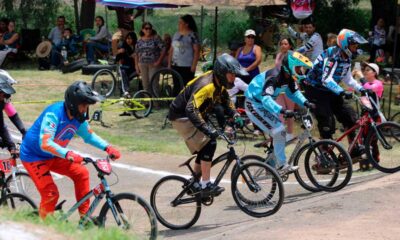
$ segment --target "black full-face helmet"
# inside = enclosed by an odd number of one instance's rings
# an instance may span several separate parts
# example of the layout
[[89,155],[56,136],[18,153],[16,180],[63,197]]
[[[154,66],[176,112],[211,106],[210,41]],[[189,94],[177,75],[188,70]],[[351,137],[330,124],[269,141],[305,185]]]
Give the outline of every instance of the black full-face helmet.
[[240,77],[244,77],[249,75],[247,72],[240,64],[235,58],[230,55],[225,53],[218,57],[214,65],[214,74],[218,79],[221,85],[228,89],[232,88],[233,87],[233,83],[229,83],[226,77],[226,74],[229,73],[235,74],[235,75]]
[[84,122],[87,118],[87,113],[79,113],[79,105],[82,104],[95,104],[95,103],[103,100],[104,98],[94,91],[83,81],[77,81],[70,85],[65,92],[65,104],[66,108],[70,111],[71,115],[80,122]]

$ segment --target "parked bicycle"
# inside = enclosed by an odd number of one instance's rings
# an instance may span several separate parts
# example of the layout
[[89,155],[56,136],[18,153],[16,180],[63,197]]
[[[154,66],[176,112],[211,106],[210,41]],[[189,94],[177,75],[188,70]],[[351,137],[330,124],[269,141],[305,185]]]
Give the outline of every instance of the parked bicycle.
[[18,209],[19,210],[33,212],[37,207],[33,200],[23,193],[13,192],[10,190],[9,186],[6,181],[6,174],[11,173],[12,169],[16,166],[16,158],[10,158],[8,159],[0,159],[0,186],[1,190],[0,197],[0,208],[5,208],[14,210]]
[[[170,68],[162,68],[154,73],[151,79],[151,86],[154,96],[158,98],[172,98],[176,97],[183,88],[183,80],[180,74],[176,71]],[[171,100],[165,100],[161,101],[167,106],[173,101]]]
[[[298,141],[289,158],[288,164],[296,166],[300,166],[298,170],[294,172],[295,177],[299,184],[305,189],[312,192],[322,191],[337,191],[345,187],[350,180],[352,175],[351,158],[345,149],[339,144],[331,140],[318,140],[312,137],[313,119],[308,108],[306,112],[295,112],[294,118],[301,121],[301,127],[303,131],[298,137]],[[255,155],[247,155],[242,157],[242,161],[254,160],[264,162],[274,167],[276,166],[276,158],[274,154],[272,141],[264,141],[263,143],[254,145],[257,147],[265,147],[266,157],[263,157]],[[324,179],[316,179],[311,173],[317,164],[326,166],[326,171],[323,175]],[[289,174],[285,172],[278,171],[283,181],[287,181]],[[339,164],[348,164],[346,168],[339,169]],[[338,162],[340,158],[342,162]]]
[[[150,239],[152,240],[157,238],[157,222],[154,212],[149,204],[141,197],[133,193],[124,193],[114,194],[111,190],[109,185],[105,177],[112,173],[112,168],[109,158],[105,159],[100,159],[94,160],[88,157],[84,158],[84,163],[93,165],[98,173],[97,175],[101,182],[96,186],[79,201],[72,206],[66,213],[61,213],[60,220],[66,221],[84,202],[92,197],[95,197],[89,208],[88,212],[83,216],[79,222],[79,227],[83,228],[89,224],[96,225],[100,227],[106,227],[115,226],[133,234],[134,239]],[[92,215],[100,202],[105,196],[105,202],[100,211],[99,216],[95,217]],[[56,210],[61,211],[62,206],[67,200],[63,200],[56,206]]]
[[[124,96],[124,98],[117,99],[113,100],[108,100],[102,103],[102,108],[108,108],[116,103],[122,103],[124,107],[120,107],[114,111],[130,112],[134,116],[137,118],[147,117],[151,112],[153,104],[151,99],[152,97],[151,93],[144,90],[139,90],[129,96]],[[116,75],[111,71],[107,69],[102,69],[96,72],[93,78],[91,88],[106,98],[110,98],[116,90],[118,84],[120,84],[119,91],[119,96],[123,96],[123,93],[130,91],[125,87],[122,80],[122,73],[120,64],[116,64]],[[139,89],[140,80],[138,75],[135,73],[130,76],[126,76],[132,81],[136,81],[138,85],[137,89]]]
[[[247,214],[254,217],[265,217],[276,213],[280,208],[284,199],[284,190],[282,181],[276,171],[264,163],[257,161],[248,161],[244,164],[236,154],[234,146],[235,141],[231,140],[225,133],[220,132],[220,136],[227,142],[228,151],[216,158],[212,162],[212,168],[220,163],[225,162],[214,182],[215,186],[219,184],[233,161],[234,165],[231,172],[231,191],[233,198],[240,209]],[[166,176],[159,180],[155,185],[152,190],[150,198],[151,204],[159,221],[165,226],[171,229],[186,229],[195,224],[200,216],[202,205],[209,206],[214,202],[214,196],[201,197],[201,189],[199,182],[201,176],[195,173],[190,164],[195,157],[193,156],[179,166],[188,168],[191,174],[191,178],[187,178],[175,175]],[[257,172],[257,176],[253,175]]]

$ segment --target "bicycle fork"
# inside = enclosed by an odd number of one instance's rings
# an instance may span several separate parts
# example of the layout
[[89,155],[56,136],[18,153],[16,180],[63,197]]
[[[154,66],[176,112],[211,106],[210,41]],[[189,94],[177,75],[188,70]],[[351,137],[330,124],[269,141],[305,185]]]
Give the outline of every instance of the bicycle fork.
[[392,149],[392,145],[389,144],[386,140],[380,129],[377,128],[375,124],[372,124],[371,126],[374,130],[376,134],[378,139],[381,143],[383,147],[387,150],[391,150]]

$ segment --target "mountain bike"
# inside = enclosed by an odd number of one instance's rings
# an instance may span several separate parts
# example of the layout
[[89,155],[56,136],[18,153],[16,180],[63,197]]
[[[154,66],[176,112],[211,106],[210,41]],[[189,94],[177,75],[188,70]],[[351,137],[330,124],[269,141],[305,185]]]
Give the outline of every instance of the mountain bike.
[[[312,192],[323,191],[337,191],[345,187],[350,180],[352,175],[351,158],[345,149],[339,144],[331,140],[318,140],[312,137],[313,119],[309,109],[305,112],[295,112],[294,118],[301,121],[301,127],[303,131],[298,137],[297,143],[291,154],[287,163],[294,166],[299,166],[298,170],[294,172],[295,177],[299,184],[305,189]],[[265,147],[266,157],[263,157],[255,155],[247,155],[242,157],[242,161],[254,160],[264,162],[275,168],[276,164],[276,158],[273,151],[274,151],[272,140],[261,144],[256,144],[255,147]],[[313,164],[323,164],[326,168],[326,173],[323,175],[324,179],[317,179],[310,174]],[[339,170],[339,165],[338,156],[342,159],[343,163],[349,164],[347,168]],[[287,181],[289,174],[286,172],[278,171],[283,181]],[[340,174],[344,174],[344,176],[340,178]],[[313,159],[315,162],[309,160]]]
[[[61,201],[55,208],[57,211],[61,211],[60,220],[65,221],[87,200],[94,196],[94,199],[89,208],[88,212],[83,216],[79,222],[79,227],[84,228],[90,224],[105,227],[116,226],[132,234],[135,239],[157,239],[157,222],[154,212],[149,204],[141,197],[133,193],[124,193],[114,194],[111,190],[109,185],[105,177],[112,173],[112,168],[109,158],[105,159],[100,159],[94,160],[89,157],[84,158],[84,163],[87,164],[91,163],[97,171],[97,175],[101,182],[96,186],[79,201],[72,206],[65,214],[62,210],[62,205],[67,201],[65,200]],[[100,211],[99,216],[95,217],[92,216],[96,208],[105,196],[105,202]]]
[[[139,90],[132,95],[131,94],[132,98],[123,98],[111,100],[107,99],[106,101],[102,102],[102,109],[108,109],[117,103],[122,103],[123,107],[119,107],[113,110],[128,112],[137,118],[147,117],[151,112],[153,104],[151,99],[152,95],[148,92],[144,90]],[[125,89],[122,79],[123,75],[120,64],[116,64],[116,75],[111,71],[107,69],[102,69],[96,72],[93,78],[91,88],[106,98],[110,98],[116,90],[115,90],[118,83],[120,84],[119,92],[119,96],[122,96],[124,92],[129,92],[129,89]],[[135,73],[130,76],[126,76],[139,84],[140,84],[139,76]],[[139,86],[136,88],[139,89]]]
[[[232,196],[235,202],[240,209],[247,214],[254,217],[265,217],[276,213],[282,205],[284,198],[284,190],[282,182],[276,171],[266,164],[258,161],[248,161],[244,164],[236,154],[234,146],[235,142],[224,133],[220,131],[220,135],[227,143],[228,151],[211,161],[214,168],[217,164],[225,162],[214,182],[218,186],[233,161],[234,163],[231,173],[231,190]],[[150,200],[152,206],[160,223],[171,229],[185,229],[189,228],[196,223],[200,216],[202,205],[207,206],[212,205],[216,196],[202,196],[199,181],[202,174],[196,174],[189,163],[197,156],[193,156],[179,166],[188,168],[192,176],[191,179],[176,175],[172,175],[164,177],[157,182],[153,188],[151,193]],[[257,172],[257,176],[253,175]]]
[[38,208],[31,198],[22,193],[15,192],[11,192],[10,188],[6,182],[5,174],[12,171],[13,166],[16,166],[16,162],[15,158],[11,158],[7,159],[0,159],[0,186],[1,190],[0,197],[0,208],[6,208],[14,210],[20,210],[32,212]]

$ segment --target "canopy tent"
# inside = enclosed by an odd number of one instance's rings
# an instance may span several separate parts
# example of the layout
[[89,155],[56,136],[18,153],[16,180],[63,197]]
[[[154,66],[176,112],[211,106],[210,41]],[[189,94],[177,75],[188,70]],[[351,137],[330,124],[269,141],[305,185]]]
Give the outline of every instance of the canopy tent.
[[175,8],[180,7],[176,4],[172,3],[164,3],[156,2],[141,0],[96,0],[96,2],[100,3],[106,6],[120,7],[129,8],[143,9],[162,8]]
[[[157,0],[158,3],[174,4],[179,5],[187,5],[208,6],[233,6],[237,7],[252,6],[257,6],[278,5],[287,5],[287,1],[285,0]],[[144,2],[148,0],[142,0]]]

